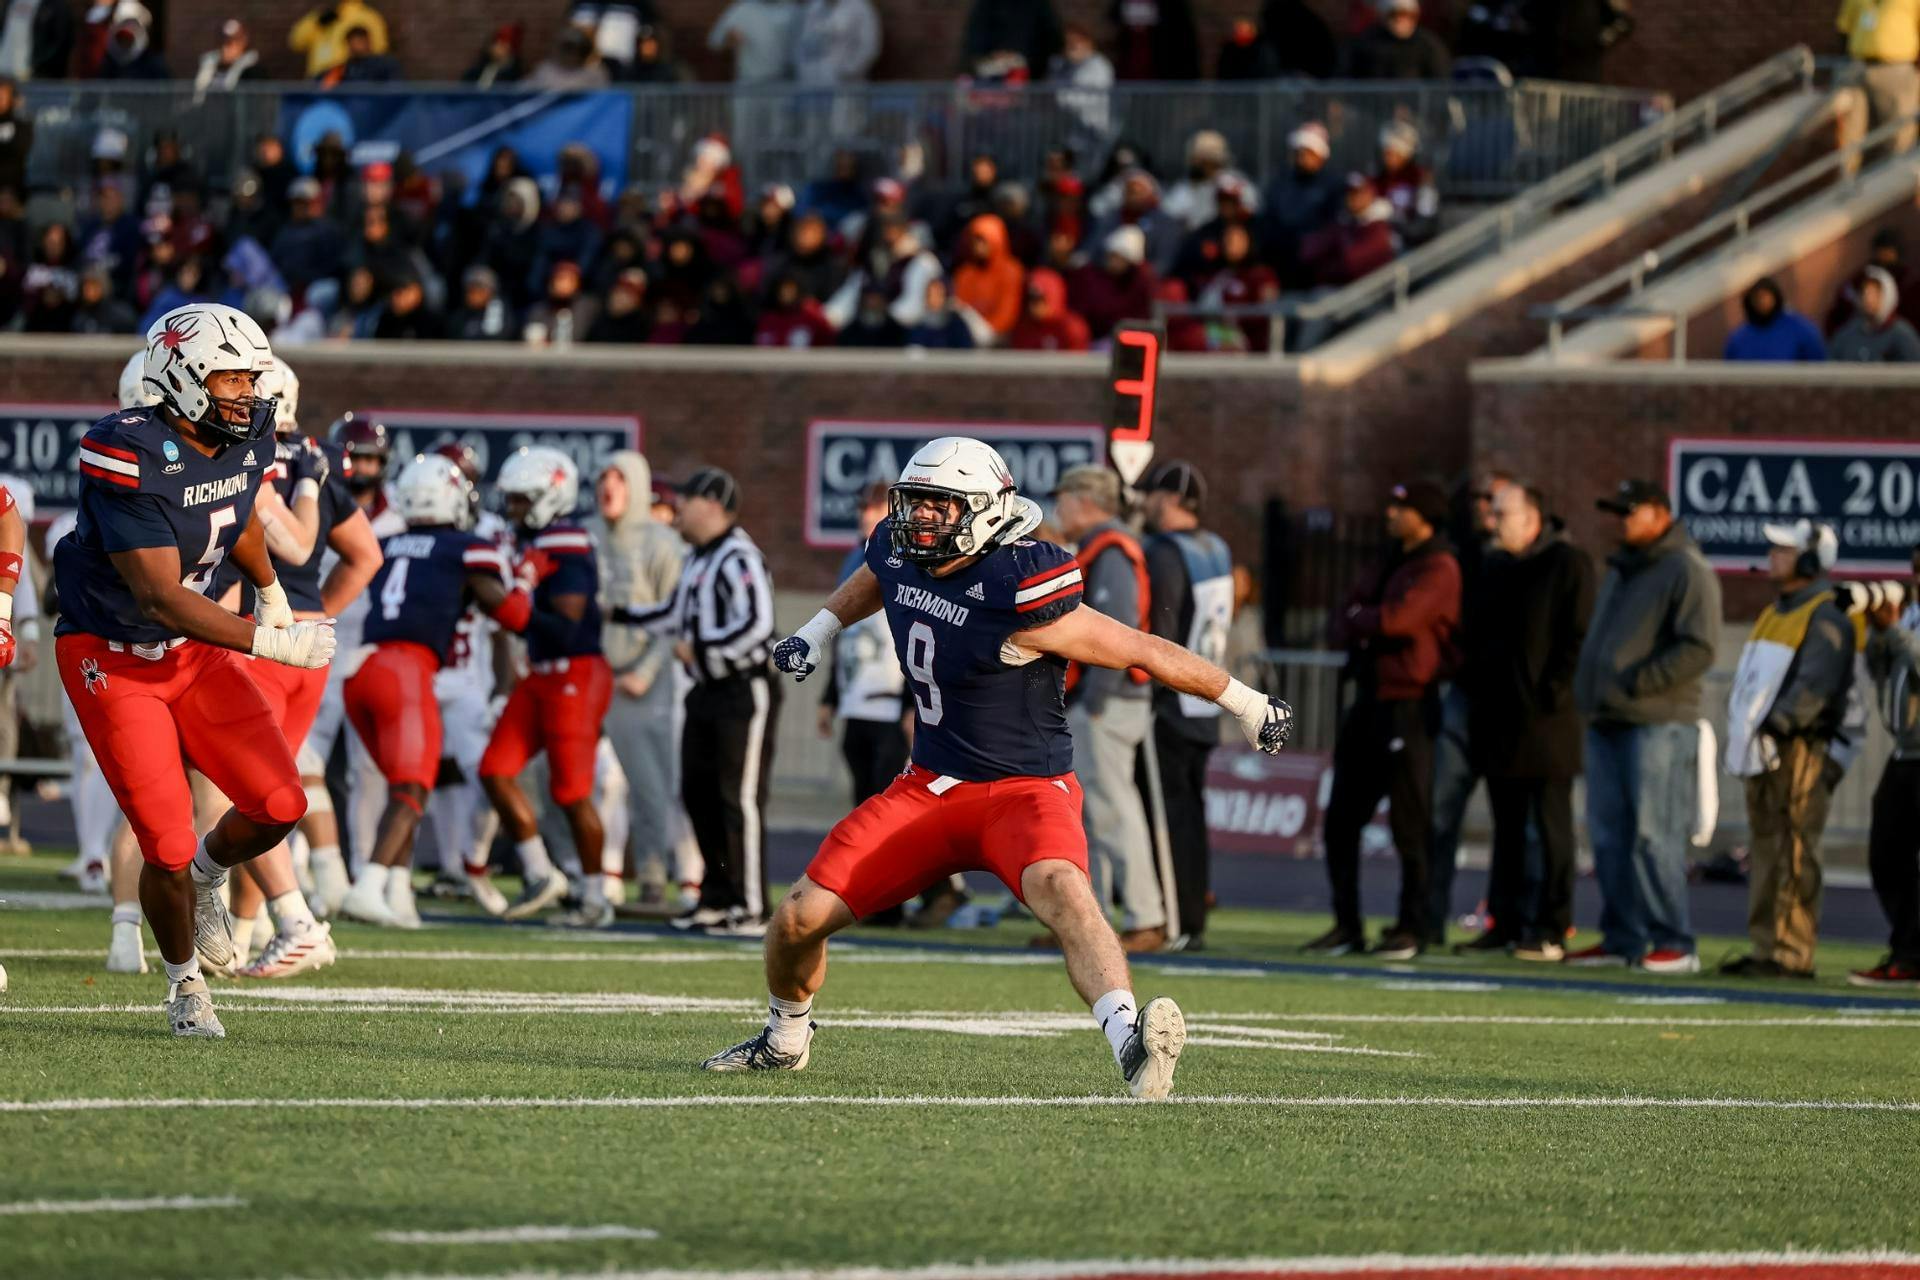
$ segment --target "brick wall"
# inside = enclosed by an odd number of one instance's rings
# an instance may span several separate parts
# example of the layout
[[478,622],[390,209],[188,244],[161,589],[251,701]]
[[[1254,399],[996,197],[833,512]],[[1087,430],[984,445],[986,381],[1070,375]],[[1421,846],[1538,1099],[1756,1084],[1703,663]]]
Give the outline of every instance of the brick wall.
[[[1660,0],[1635,6],[1638,30],[1606,60],[1606,79],[1615,84],[1666,89],[1684,100],[1797,41],[1824,53],[1836,50],[1831,25],[1834,4],[1804,0]],[[571,0],[382,0],[377,6],[390,23],[403,64],[414,79],[456,79],[496,24],[517,18],[528,26],[528,53],[537,61],[572,7]],[[893,79],[942,79],[954,74],[968,0],[876,0],[886,38],[876,74]],[[219,21],[234,15],[249,23],[273,73],[297,79],[304,64],[285,48],[284,34],[304,6],[273,0],[171,0],[164,18],[176,71],[212,43]],[[705,35],[728,0],[654,0],[674,45],[704,79],[726,79],[727,62],[705,50]],[[1208,68],[1232,21],[1258,12],[1258,0],[1195,0],[1204,65]],[[1088,21],[1096,31],[1106,31],[1106,0],[1056,0],[1063,19]],[[1347,0],[1314,0],[1314,5],[1343,31]]]

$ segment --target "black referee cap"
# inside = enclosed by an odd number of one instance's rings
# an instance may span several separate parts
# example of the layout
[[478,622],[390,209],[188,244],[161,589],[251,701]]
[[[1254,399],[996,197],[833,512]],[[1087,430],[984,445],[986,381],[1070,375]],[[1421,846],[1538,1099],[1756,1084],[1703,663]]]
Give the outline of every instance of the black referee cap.
[[718,502],[729,515],[737,511],[739,492],[738,484],[729,473],[717,467],[704,467],[695,471],[679,486],[681,497],[704,497]]
[[1173,493],[1181,506],[1197,514],[1204,506],[1207,494],[1205,478],[1194,465],[1185,461],[1170,461],[1155,469],[1148,477],[1142,488],[1143,493],[1163,491]]

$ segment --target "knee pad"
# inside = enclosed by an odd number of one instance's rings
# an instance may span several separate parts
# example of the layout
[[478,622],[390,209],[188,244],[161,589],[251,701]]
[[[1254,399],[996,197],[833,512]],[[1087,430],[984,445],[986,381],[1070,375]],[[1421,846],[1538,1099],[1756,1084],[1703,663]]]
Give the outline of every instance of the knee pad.
[[191,864],[198,847],[198,840],[189,827],[161,834],[150,841],[143,836],[138,842],[143,861],[170,872],[180,872]]
[[303,787],[306,803],[306,815],[333,814],[333,806],[331,793],[324,783],[315,783]]
[[264,796],[255,812],[245,812],[246,817],[263,826],[292,826],[308,813],[307,792],[296,780],[277,785]]

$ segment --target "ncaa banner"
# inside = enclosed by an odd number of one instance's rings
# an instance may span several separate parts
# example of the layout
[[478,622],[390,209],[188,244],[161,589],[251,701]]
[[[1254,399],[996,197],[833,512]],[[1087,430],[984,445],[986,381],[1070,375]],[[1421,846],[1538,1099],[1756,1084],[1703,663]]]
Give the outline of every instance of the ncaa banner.
[[71,508],[77,504],[79,491],[78,453],[80,440],[99,419],[117,411],[114,402],[93,403],[0,403],[0,471],[30,484],[37,515],[50,510]]
[[944,436],[966,436],[981,440],[1003,455],[1021,494],[1044,502],[1066,470],[1078,465],[1106,462],[1105,429],[1099,425],[1026,425],[956,422],[887,422],[815,420],[807,427],[806,542],[816,548],[850,548],[859,542],[858,508],[861,491],[876,481],[892,483],[920,444]]
[[1676,517],[1684,521],[1709,561],[1722,572],[1747,572],[1767,561],[1763,525],[1807,518],[1831,523],[1840,539],[1839,573],[1904,577],[1911,573],[1911,552],[1920,539],[1920,443],[1738,438],[1674,438],[1669,443],[1668,487]]
[[642,425],[638,417],[627,416],[519,414],[494,414],[466,412],[366,409],[355,414],[387,425],[393,444],[393,471],[416,456],[448,443],[460,443],[473,448],[486,486],[496,480],[507,457],[523,446],[553,446],[570,456],[580,472],[580,509],[592,506],[594,483],[616,450],[640,448]]
[[354,166],[392,161],[405,150],[423,172],[436,175],[454,169],[465,176],[469,204],[485,175],[493,152],[503,146],[514,148],[529,173],[551,194],[561,149],[574,141],[586,145],[599,159],[603,195],[618,191],[626,185],[633,103],[625,93],[495,92],[362,92],[288,93],[280,100],[284,142],[302,173],[312,173],[315,146],[329,133],[339,136]]

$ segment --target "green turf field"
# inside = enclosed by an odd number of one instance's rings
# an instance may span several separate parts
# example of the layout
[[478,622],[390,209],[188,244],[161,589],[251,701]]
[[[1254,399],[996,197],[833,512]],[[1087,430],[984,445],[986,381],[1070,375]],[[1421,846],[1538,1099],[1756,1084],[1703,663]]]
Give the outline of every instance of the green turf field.
[[[763,1014],[757,945],[644,935],[596,937],[471,922],[402,933],[339,925],[340,965],[284,983],[215,984],[226,1041],[174,1042],[158,1009],[163,980],[104,974],[105,910],[0,910],[0,957],[12,979],[0,1015],[0,1276],[275,1277],[927,1264],[1045,1260],[1823,1249],[1920,1249],[1920,1000],[1851,993],[1834,981],[1771,988],[1602,974],[1598,991],[1504,989],[1499,977],[1562,978],[1511,962],[1335,965],[1307,973],[1141,966],[1135,990],[1179,999],[1192,1035],[1171,1106],[1128,1103],[1110,1053],[1054,961],[1019,948],[1032,926],[928,936],[929,947],[850,946],[836,952],[809,1071],[772,1078],[702,1075],[692,1064],[750,1032]],[[1288,958],[1319,920],[1229,911],[1211,931],[1211,960]],[[526,1227],[626,1227],[624,1238],[462,1243],[383,1236]],[[49,1213],[23,1203],[174,1196],[229,1203],[166,1211]],[[58,891],[55,857],[0,864],[0,891]],[[1716,1001],[1705,990],[1832,996],[1828,1005]],[[1864,948],[1831,947],[1820,967],[1832,975],[1875,957]],[[246,1108],[156,1107],[153,1100],[260,1100]],[[53,1109],[72,1099],[118,1100],[112,1109]]]

